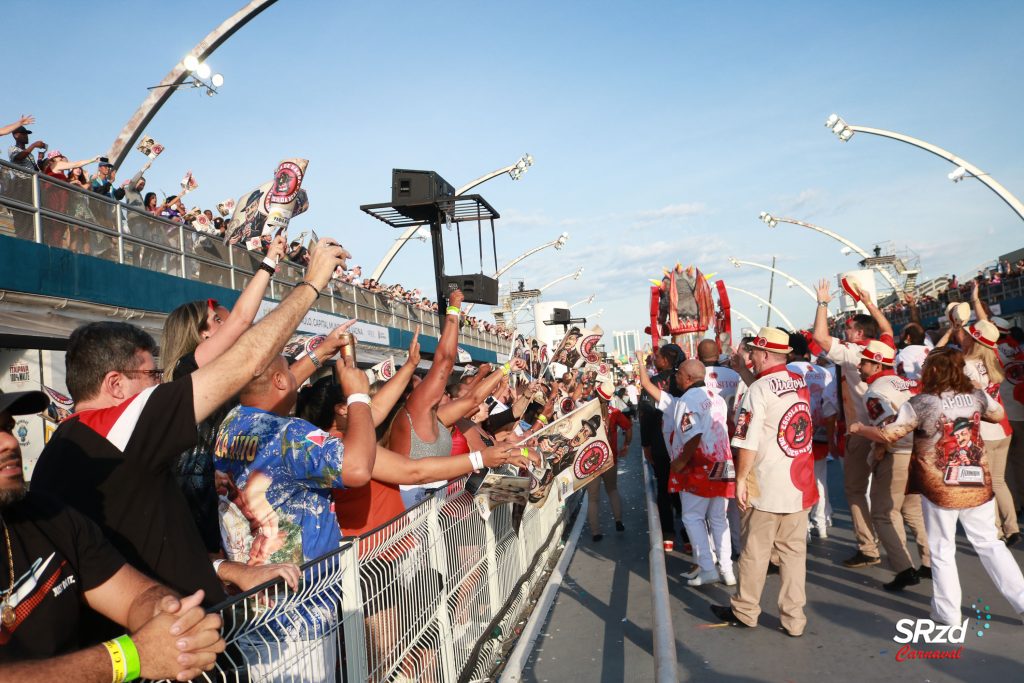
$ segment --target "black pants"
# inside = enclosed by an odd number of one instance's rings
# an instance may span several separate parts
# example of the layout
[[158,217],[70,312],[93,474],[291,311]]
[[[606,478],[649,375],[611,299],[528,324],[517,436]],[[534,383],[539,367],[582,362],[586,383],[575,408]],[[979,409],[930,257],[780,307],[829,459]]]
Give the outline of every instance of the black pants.
[[[681,502],[679,496],[668,491],[668,484],[670,476],[669,457],[666,448],[655,443],[651,448],[651,460],[656,479],[657,495],[656,499],[664,541],[674,540],[676,536],[675,525],[676,520],[681,520]],[[682,531],[684,543],[688,539],[684,528]]]

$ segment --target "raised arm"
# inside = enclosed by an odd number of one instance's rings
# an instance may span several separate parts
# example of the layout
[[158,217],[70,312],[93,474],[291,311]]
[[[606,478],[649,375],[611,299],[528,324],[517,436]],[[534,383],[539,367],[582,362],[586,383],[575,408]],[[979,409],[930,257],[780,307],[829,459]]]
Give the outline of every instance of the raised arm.
[[817,287],[817,303],[815,315],[813,334],[813,338],[821,347],[823,351],[827,353],[831,349],[832,343],[832,337],[828,327],[828,305],[831,301],[830,286],[828,280],[821,279]]
[[200,367],[192,376],[195,417],[198,424],[227,400],[238,393],[253,377],[258,376],[281,349],[330,278],[336,266],[341,262],[344,251],[334,240],[324,239],[316,246],[305,280],[293,288],[292,292],[273,311],[243,334],[236,343],[204,367]]
[[410,415],[430,409],[441,399],[457,357],[457,347],[459,327],[459,314],[456,310],[465,298],[461,290],[454,290],[450,296],[449,311],[445,317],[445,323],[429,370],[425,378],[412,392],[406,405]]
[[0,127],[0,136],[4,136],[9,134],[19,127],[25,125],[30,125],[35,122],[34,116],[30,115],[21,115],[18,120],[10,124]]
[[919,325],[923,325],[921,321],[920,312],[915,295],[913,293],[907,292],[904,296],[909,309],[910,321]]
[[[337,327],[324,337],[320,345],[309,354],[304,355],[290,366],[289,370],[300,386],[313,376],[322,365],[337,354],[342,347],[342,337],[358,320],[352,319]],[[317,360],[315,364],[311,356]],[[334,368],[337,372],[338,366]]]
[[53,164],[52,170],[56,172],[65,171],[75,168],[82,167],[96,162],[100,159],[100,155],[91,158],[78,161],[58,161]]
[[879,329],[879,338],[885,335],[893,336],[893,329],[890,323],[882,311],[878,307],[876,303],[866,296],[861,300],[870,314],[877,324]]
[[[194,353],[196,364],[200,368],[209,363],[234,345],[244,333],[251,327],[270,281],[272,275],[262,266],[254,275],[237,300],[228,317],[217,332],[200,343]],[[270,267],[269,262],[278,263],[286,247],[283,237],[276,237],[268,249],[268,253],[264,262]]]
[[656,403],[661,400],[662,392],[651,380],[645,369],[645,363],[644,352],[636,351],[636,357],[638,362],[635,368],[635,373],[639,379],[642,387],[652,398]]
[[[462,456],[434,456],[414,460],[401,455],[381,446],[377,446],[377,454],[372,475],[374,480],[392,484],[406,485],[453,479],[478,469],[473,454]],[[538,465],[542,462],[535,450],[526,449],[528,455],[524,456],[522,452],[525,447],[508,443],[500,443],[479,451],[482,466],[492,468],[507,465],[526,467],[528,458]]]
[[477,381],[467,395],[452,401],[438,408],[438,417],[445,425],[450,427],[474,407],[477,406],[498,389],[504,379],[513,371],[525,367],[525,363],[520,359],[514,359],[501,366],[499,370],[490,372],[487,376]]
[[421,359],[420,354],[420,346],[418,340],[419,328],[418,325],[409,347],[407,360],[391,379],[384,383],[375,393],[371,406],[371,410],[374,426],[376,427],[383,423],[396,403],[398,402],[411,379]]
[[974,280],[972,287],[972,303],[977,319],[988,321],[989,317],[988,313],[984,304],[980,299],[979,290],[979,284],[977,280]]

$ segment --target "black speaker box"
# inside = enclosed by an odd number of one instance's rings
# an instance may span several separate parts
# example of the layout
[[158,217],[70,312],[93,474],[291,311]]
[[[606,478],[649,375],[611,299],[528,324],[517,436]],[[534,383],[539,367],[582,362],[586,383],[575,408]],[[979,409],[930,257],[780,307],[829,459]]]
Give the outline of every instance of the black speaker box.
[[431,204],[454,196],[456,189],[435,172],[401,169],[393,169],[392,184],[392,204],[396,206],[426,204]]
[[471,303],[478,303],[488,305],[498,305],[498,280],[481,274],[444,276],[444,289],[449,292],[455,289],[460,289],[465,296],[465,301]]
[[558,308],[553,308],[551,314],[551,324],[564,325],[570,324],[571,313],[570,309]]

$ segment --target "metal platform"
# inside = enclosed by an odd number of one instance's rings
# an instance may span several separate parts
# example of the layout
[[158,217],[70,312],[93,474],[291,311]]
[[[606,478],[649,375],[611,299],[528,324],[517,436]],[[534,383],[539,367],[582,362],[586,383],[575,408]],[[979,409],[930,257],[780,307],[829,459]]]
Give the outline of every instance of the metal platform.
[[415,226],[429,226],[441,212],[443,222],[457,223],[498,219],[500,215],[481,195],[471,194],[438,201],[435,208],[435,204],[409,205],[396,205],[392,203],[371,204],[359,206],[361,210],[394,228],[407,228]]

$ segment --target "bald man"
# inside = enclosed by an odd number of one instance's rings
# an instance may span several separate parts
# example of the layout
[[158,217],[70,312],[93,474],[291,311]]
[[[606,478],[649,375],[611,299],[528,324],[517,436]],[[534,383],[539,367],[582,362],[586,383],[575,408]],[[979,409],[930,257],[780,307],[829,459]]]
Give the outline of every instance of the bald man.
[[[727,422],[728,410],[725,401],[717,391],[704,385],[705,367],[701,361],[692,359],[684,362],[676,369],[675,380],[684,393],[677,398],[655,386],[647,376],[640,372],[641,382],[663,412],[663,432],[671,463],[670,468],[669,491],[680,495],[683,523],[689,536],[698,568],[686,575],[690,587],[720,582],[735,586],[730,535],[726,512],[729,498],[735,495],[735,478]],[[712,546],[718,550],[718,567]]]

